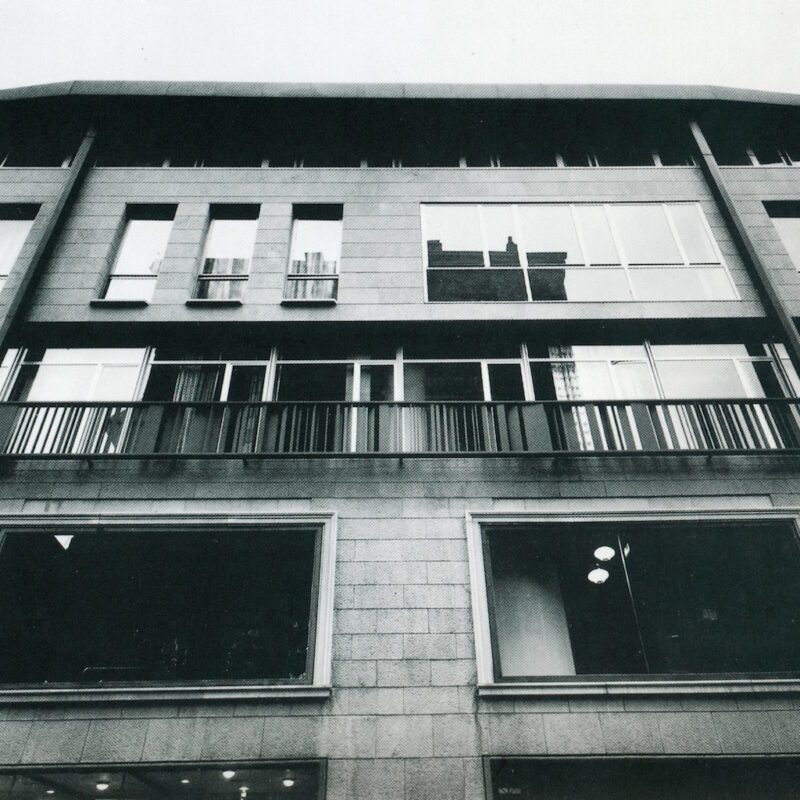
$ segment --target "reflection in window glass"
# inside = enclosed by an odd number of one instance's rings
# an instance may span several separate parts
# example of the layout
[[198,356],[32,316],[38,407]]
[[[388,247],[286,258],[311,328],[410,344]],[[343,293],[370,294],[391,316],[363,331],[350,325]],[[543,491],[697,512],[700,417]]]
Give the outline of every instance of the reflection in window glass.
[[45,351],[39,362],[26,362],[22,367],[11,396],[13,400],[37,402],[60,401],[126,401],[134,399],[145,351],[141,349],[117,349],[97,348],[51,349]]
[[794,201],[763,203],[774,226],[777,231],[786,251],[796,268],[800,271],[800,203]]
[[360,370],[361,381],[359,389],[359,401],[394,401],[394,367],[389,365],[362,365]]
[[251,259],[253,252],[258,219],[238,219],[212,218],[206,239],[205,254],[206,259]]
[[405,386],[404,399],[409,402],[434,401],[483,400],[483,389],[479,363],[435,363],[417,364],[406,362],[404,366]]
[[5,217],[19,216],[12,211],[4,212],[0,206],[0,289],[14,265],[22,249],[33,224],[33,216],[27,215],[31,218],[21,218],[9,219]]
[[584,263],[573,221],[570,207],[561,205],[524,205],[519,207],[521,229],[526,251],[526,262],[528,266],[545,265],[576,264]]
[[521,401],[525,399],[521,371],[518,364],[490,364],[488,367],[491,396],[492,401]]
[[673,204],[668,207],[679,238],[689,262],[697,264],[706,263],[719,263],[719,258],[711,240],[697,205],[688,203],[684,204]]
[[725,268],[681,267],[668,268],[646,267],[632,267],[629,272],[631,284],[638,299],[646,301],[705,300],[716,300],[737,299]]
[[425,209],[425,227],[429,267],[484,267],[483,245],[478,205],[427,205]]
[[114,270],[115,274],[119,273],[134,275],[152,275],[157,273],[161,261],[163,257],[172,224],[172,220],[154,220],[132,219],[127,222]]
[[491,761],[492,793],[488,800],[506,800],[511,795],[526,800],[667,800],[772,800],[795,797],[800,780],[800,761],[796,758],[744,757],[643,758],[515,759],[496,758]]
[[588,264],[618,264],[620,261],[608,222],[605,209],[601,206],[585,205],[579,205],[574,208],[586,252]]
[[344,401],[352,398],[352,391],[348,394],[348,378],[353,381],[347,364],[281,364],[278,369],[275,393],[276,399],[280,401]]
[[486,238],[486,245],[489,257],[489,265],[493,267],[516,267],[520,266],[518,244],[515,240],[515,227],[511,206],[488,205],[482,207],[482,214]]
[[621,241],[621,245],[627,262],[635,264],[672,263],[679,264],[683,261],[671,231],[663,208],[659,205],[614,205],[609,207]]
[[[630,300],[632,295],[624,273],[619,269],[606,269],[595,267],[585,269],[569,269],[564,271],[564,297],[555,299],[561,299],[590,302],[597,301],[621,301]],[[545,270],[530,271],[533,293],[533,281],[539,282]]]

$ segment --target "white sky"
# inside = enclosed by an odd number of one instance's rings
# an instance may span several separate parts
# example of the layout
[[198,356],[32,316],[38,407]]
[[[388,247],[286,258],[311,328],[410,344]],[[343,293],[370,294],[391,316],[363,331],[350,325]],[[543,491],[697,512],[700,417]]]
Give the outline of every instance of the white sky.
[[800,92],[800,1],[783,0],[0,0],[0,87],[79,79],[204,80],[323,82],[697,83]]

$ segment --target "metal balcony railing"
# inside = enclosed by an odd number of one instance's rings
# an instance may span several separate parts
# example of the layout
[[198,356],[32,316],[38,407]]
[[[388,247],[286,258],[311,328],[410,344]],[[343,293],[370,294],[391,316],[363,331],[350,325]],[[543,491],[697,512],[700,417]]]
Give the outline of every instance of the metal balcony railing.
[[568,453],[577,454],[607,453],[628,454],[692,453],[800,452],[800,399],[723,400],[607,402],[548,401],[530,402],[254,402],[0,403],[0,456],[7,458],[82,458],[354,456],[485,456]]

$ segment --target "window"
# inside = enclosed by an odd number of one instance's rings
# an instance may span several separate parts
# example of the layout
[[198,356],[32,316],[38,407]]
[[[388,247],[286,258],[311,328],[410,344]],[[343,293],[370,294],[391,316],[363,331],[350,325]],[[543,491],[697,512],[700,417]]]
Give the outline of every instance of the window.
[[92,686],[137,682],[172,684],[196,682],[279,684],[324,683],[326,668],[315,660],[328,658],[328,611],[324,610],[323,631],[317,631],[318,606],[323,592],[327,602],[332,541],[326,525],[313,522],[278,524],[192,526],[186,529],[158,526],[89,528],[52,525],[35,529],[4,529],[0,561],[0,685],[74,684]]
[[785,674],[800,671],[800,656],[795,645],[800,625],[800,546],[795,521],[738,519],[729,521],[676,520],[559,522],[512,526],[488,525],[483,531],[483,555],[486,574],[494,677],[496,681],[536,681],[568,677],[657,676],[720,674]]
[[285,301],[320,302],[333,302],[337,299],[339,262],[341,251],[343,207],[339,205],[294,205],[289,263],[284,296]]
[[321,760],[290,761],[226,762],[212,765],[190,764],[163,765],[142,767],[106,765],[102,768],[82,767],[75,769],[52,767],[0,771],[0,782],[7,800],[33,800],[37,797],[64,796],[72,798],[101,796],[100,791],[111,797],[124,797],[128,800],[160,800],[171,797],[190,797],[194,800],[212,800],[223,797],[268,799],[285,796],[294,800],[325,800],[325,763]]
[[428,297],[429,301],[660,301],[737,299],[737,295],[699,203],[593,205],[534,204],[516,205],[423,205],[422,214]]
[[800,202],[795,201],[787,202],[768,202],[764,203],[766,209],[792,262],[799,271],[800,269]]
[[[119,452],[126,437],[129,402],[136,399],[146,353],[145,348],[80,348],[68,349],[50,348],[46,350],[26,350],[11,361],[10,370],[12,385],[6,392],[10,401],[42,404],[24,406],[12,409],[6,430],[5,451],[28,454],[49,453],[77,453],[88,449],[111,453]],[[106,404],[92,407],[64,404],[83,402]]]
[[487,771],[490,788],[486,800],[500,800],[511,796],[531,800],[560,800],[567,797],[576,800],[652,800],[656,798],[669,798],[673,800],[697,800],[701,798],[716,798],[720,800],[766,800],[795,797],[800,776],[800,761],[795,757],[761,757],[702,757],[618,758],[606,756],[599,758],[490,758]]
[[254,249],[259,209],[257,205],[218,205],[212,206],[210,223],[207,235],[202,267],[195,293],[195,299],[208,300],[240,300],[247,282]]
[[129,206],[126,213],[126,223],[112,272],[108,279],[103,299],[110,301],[151,302],[156,284],[157,276],[165,253],[176,210],[176,206]]
[[38,211],[38,205],[0,205],[0,290],[3,287],[24,245]]

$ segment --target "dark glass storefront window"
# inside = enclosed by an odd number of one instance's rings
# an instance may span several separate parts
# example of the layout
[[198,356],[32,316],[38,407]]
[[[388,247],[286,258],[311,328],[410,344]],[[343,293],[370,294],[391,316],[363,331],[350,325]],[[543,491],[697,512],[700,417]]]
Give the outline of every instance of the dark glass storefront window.
[[796,758],[669,758],[660,759],[644,758],[616,759],[490,759],[491,800],[512,797],[522,800],[659,800],[771,800],[777,798],[795,798],[800,777],[800,761]]
[[0,545],[0,683],[15,684],[168,681],[311,681],[315,565],[318,533],[312,529],[228,529],[86,532],[54,528],[46,531],[12,531],[4,533]]
[[30,769],[0,771],[0,794],[8,800],[34,800],[66,798],[108,798],[112,800],[271,800],[284,797],[293,800],[320,800],[324,797],[325,763],[318,761],[289,761],[252,764],[222,763],[213,767],[207,766],[185,765],[166,767],[121,769],[114,766],[102,769]]
[[494,660],[497,679],[518,680],[559,676],[659,675],[723,673],[788,673],[800,670],[800,552],[793,522],[757,522],[741,520],[734,522],[585,523],[537,526],[525,529],[490,529],[485,537],[495,649]]

